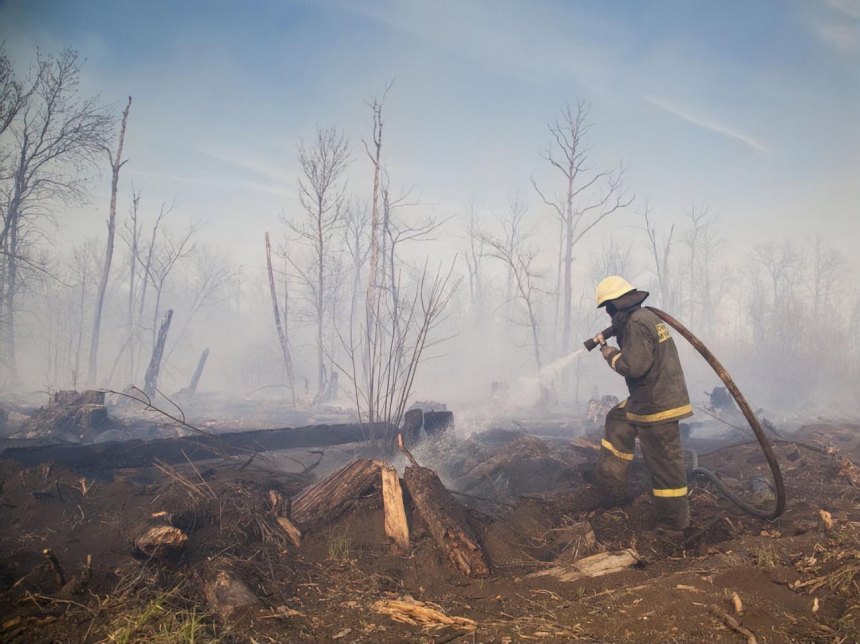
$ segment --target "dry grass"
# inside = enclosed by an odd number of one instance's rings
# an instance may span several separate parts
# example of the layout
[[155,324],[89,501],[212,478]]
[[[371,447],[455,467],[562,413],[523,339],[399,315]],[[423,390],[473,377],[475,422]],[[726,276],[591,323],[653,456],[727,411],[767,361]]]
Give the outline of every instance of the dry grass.
[[190,606],[179,597],[179,587],[160,594],[153,599],[134,609],[122,613],[109,623],[106,636],[101,642],[105,644],[131,644],[139,642],[146,642],[152,644],[217,644],[221,639],[208,615],[192,604]]
[[340,533],[332,537],[329,542],[327,552],[330,559],[337,561],[349,561],[352,550],[352,540],[350,536],[344,533]]
[[757,567],[762,567],[771,568],[779,565],[780,561],[779,555],[775,547],[771,544],[764,544],[755,550],[754,556],[755,554],[754,562]]

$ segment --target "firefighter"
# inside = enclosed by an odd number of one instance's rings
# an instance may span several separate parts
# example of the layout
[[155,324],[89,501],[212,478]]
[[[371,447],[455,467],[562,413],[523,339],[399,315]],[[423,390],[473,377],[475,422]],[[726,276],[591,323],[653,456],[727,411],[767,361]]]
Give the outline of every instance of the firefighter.
[[629,397],[607,413],[604,435],[599,453],[596,476],[603,494],[618,499],[625,497],[628,470],[633,459],[637,437],[650,475],[657,517],[656,536],[663,551],[683,545],[683,531],[690,523],[686,470],[681,449],[679,421],[692,415],[692,409],[676,345],[665,323],[652,312],[641,306],[650,293],[637,290],[622,277],[612,276],[601,281],[596,290],[597,307],[605,309],[611,317],[619,348],[603,344],[601,351],[609,366],[626,380]]

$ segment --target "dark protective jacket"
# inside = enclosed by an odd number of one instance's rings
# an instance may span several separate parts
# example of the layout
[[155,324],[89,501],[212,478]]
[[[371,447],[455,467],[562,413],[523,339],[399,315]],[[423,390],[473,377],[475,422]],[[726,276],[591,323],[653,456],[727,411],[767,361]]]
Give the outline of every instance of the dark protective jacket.
[[607,353],[606,358],[611,367],[625,378],[630,395],[624,408],[629,422],[639,425],[653,425],[680,420],[692,415],[692,409],[676,345],[666,324],[652,312],[636,304],[630,307],[618,310],[612,318],[620,348]]

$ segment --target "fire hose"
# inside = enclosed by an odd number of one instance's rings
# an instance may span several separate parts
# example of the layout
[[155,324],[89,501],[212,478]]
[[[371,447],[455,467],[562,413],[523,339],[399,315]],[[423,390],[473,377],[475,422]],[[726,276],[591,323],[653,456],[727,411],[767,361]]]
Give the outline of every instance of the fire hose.
[[747,502],[729,489],[713,472],[698,465],[698,457],[693,453],[691,476],[701,476],[712,482],[724,496],[746,513],[767,520],[774,520],[784,512],[786,499],[785,488],[779,464],[770,442],[764,432],[758,419],[727,371],[713,354],[696,336],[677,320],[661,310],[648,306],[647,308],[684,337],[710,365],[728,389],[756,436],[770,468],[774,483],[776,495],[776,502],[772,511],[763,510]]
[[[764,432],[758,419],[727,371],[713,354],[696,336],[677,320],[668,314],[653,307],[645,307],[683,336],[709,364],[725,385],[737,404],[754,433],[760,445],[770,469],[773,478],[776,496],[774,508],[769,512],[749,503],[733,492],[711,471],[699,466],[697,454],[691,451],[691,477],[700,476],[712,482],[724,496],[743,511],[753,516],[767,520],[774,520],[784,512],[786,500],[785,488],[779,464],[770,442]],[[615,329],[611,327],[584,344],[590,352],[597,344],[605,344],[605,340],[615,334]]]

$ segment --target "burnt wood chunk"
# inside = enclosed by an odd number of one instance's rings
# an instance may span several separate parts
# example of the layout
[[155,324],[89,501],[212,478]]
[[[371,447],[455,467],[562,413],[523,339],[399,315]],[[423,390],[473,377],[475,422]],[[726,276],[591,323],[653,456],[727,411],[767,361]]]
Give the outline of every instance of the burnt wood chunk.
[[50,404],[55,405],[71,406],[94,405],[105,405],[105,391],[93,390],[86,390],[81,392],[70,390],[61,390],[53,393],[50,400]]
[[570,582],[589,577],[597,577],[618,572],[636,565],[639,560],[634,552],[628,549],[618,552],[604,552],[581,559],[573,563],[563,564],[555,567],[529,574],[525,578],[551,577],[562,582]]
[[404,482],[412,500],[428,527],[430,532],[450,560],[465,575],[474,579],[489,576],[489,568],[475,534],[468,524],[463,506],[458,503],[445,488],[435,472],[427,468],[414,465],[406,468],[404,475]]
[[303,532],[323,526],[339,516],[354,500],[375,483],[379,482],[381,462],[367,459],[356,459],[317,484],[304,490],[292,500],[291,519]]
[[405,412],[402,423],[401,432],[403,438],[404,444],[411,447],[418,443],[421,428],[423,424],[423,412],[419,409],[413,409]]
[[402,491],[399,478],[395,467],[383,463],[381,471],[382,475],[382,488],[384,505],[385,525],[385,531],[392,544],[392,550],[396,553],[405,553],[409,546],[409,530],[405,510]]
[[454,417],[453,412],[447,411],[431,411],[424,413],[423,424],[425,432],[428,437],[434,435],[443,433],[453,427],[454,421]]

